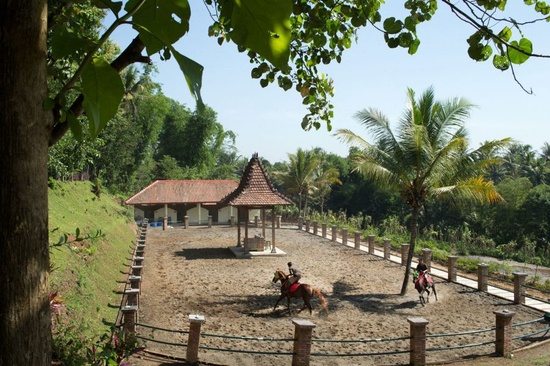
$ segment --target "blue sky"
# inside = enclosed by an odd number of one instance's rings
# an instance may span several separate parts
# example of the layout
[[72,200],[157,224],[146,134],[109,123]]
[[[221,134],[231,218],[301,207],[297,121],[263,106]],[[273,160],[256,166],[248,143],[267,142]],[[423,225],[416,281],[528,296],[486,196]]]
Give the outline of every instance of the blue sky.
[[[212,23],[201,1],[190,1],[192,14],[190,32],[175,46],[180,52],[204,66],[202,97],[204,101],[218,113],[218,120],[226,130],[233,130],[237,136],[236,144],[239,154],[249,159],[254,152],[271,162],[287,160],[287,154],[296,152],[298,148],[308,149],[318,147],[341,156],[347,156],[348,147],[333,136],[334,131],[345,127],[367,138],[367,134],[352,116],[361,109],[373,107],[384,112],[391,121],[397,122],[405,108],[406,91],[409,86],[419,95],[430,86],[434,87],[436,98],[442,100],[462,96],[477,105],[466,124],[470,137],[470,146],[474,148],[484,141],[511,137],[538,150],[546,142],[550,142],[548,122],[548,107],[550,100],[550,59],[532,59],[515,69],[517,77],[527,89],[533,89],[533,95],[526,94],[514,80],[510,72],[501,72],[493,68],[491,62],[477,63],[468,57],[466,40],[472,32],[471,28],[452,16],[443,5],[431,21],[420,26],[419,33],[421,44],[417,53],[411,57],[404,49],[389,49],[383,39],[383,35],[371,27],[360,30],[358,42],[345,52],[342,63],[319,69],[334,79],[335,95],[332,101],[335,107],[331,133],[323,126],[320,130],[302,131],[300,124],[306,110],[298,93],[292,89],[286,92],[274,84],[262,89],[258,81],[250,77],[251,66],[246,55],[238,53],[235,44],[218,45],[216,39],[207,37],[207,28]],[[194,101],[189,93],[183,76],[174,60],[163,62],[155,58],[159,73],[156,78],[161,84],[164,94],[194,109]],[[527,34],[534,44],[535,53],[550,54],[550,38],[547,29],[535,35]],[[136,35],[129,25],[114,34],[114,39],[124,47]]]

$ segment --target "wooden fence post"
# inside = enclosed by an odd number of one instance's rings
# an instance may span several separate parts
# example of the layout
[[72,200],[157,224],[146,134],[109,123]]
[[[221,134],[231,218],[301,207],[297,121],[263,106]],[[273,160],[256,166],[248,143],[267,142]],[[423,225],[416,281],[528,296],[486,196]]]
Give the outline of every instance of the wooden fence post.
[[325,238],[326,238],[327,232],[327,225],[326,223],[322,223],[322,237]]
[[281,215],[277,215],[276,218],[276,228],[279,229],[281,228],[281,223],[282,217]]
[[310,231],[310,219],[306,219],[305,224],[305,230],[308,234]]
[[337,240],[337,228],[336,226],[332,226],[332,239],[330,239],[334,242],[338,241]]
[[313,221],[313,234],[316,235],[318,234],[318,221]]
[[186,230],[189,226],[189,216],[185,215],[184,218],[184,227]]
[[300,216],[298,219],[298,229],[301,230],[302,230],[303,224],[303,217]]
[[426,327],[429,322],[425,318],[416,317],[414,318],[409,318],[407,319],[410,324],[410,366],[422,366],[426,365]]
[[195,315],[189,314],[189,320],[190,324],[189,329],[187,346],[186,357],[186,361],[193,363],[198,363],[198,352],[200,340],[200,336],[201,326],[205,321],[204,316],[199,315]]
[[316,325],[310,321],[302,319],[293,319],[292,321],[295,326],[294,341],[292,362],[292,366],[309,366],[310,362],[311,344],[312,332]]
[[207,224],[208,228],[211,228],[212,226],[212,216],[210,215],[209,214]]

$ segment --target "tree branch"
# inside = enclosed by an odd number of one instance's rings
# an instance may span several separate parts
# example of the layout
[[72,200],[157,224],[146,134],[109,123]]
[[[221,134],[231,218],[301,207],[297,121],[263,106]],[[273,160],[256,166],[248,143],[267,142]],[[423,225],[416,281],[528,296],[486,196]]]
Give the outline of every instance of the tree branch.
[[[128,66],[134,63],[141,63],[152,64],[150,57],[141,55],[145,47],[138,35],[128,46],[110,65],[119,73],[123,71]],[[54,126],[50,135],[49,146],[51,146],[58,142],[68,130],[69,126],[67,122],[60,122],[60,110],[58,105],[53,111],[54,117]],[[70,112],[76,117],[80,116],[83,112],[83,101],[84,99],[82,94],[80,94],[73,103],[69,109]]]

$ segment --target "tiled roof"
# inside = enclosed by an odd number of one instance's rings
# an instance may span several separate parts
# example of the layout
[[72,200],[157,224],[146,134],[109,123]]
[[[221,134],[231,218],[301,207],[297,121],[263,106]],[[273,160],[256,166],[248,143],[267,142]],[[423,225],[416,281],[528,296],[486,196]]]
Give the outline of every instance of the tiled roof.
[[189,203],[214,204],[218,203],[238,186],[238,182],[234,180],[157,180],[127,200],[126,204],[130,205],[145,204],[185,203]]
[[272,184],[256,153],[252,157],[247,166],[237,189],[222,200],[224,204],[236,206],[260,206],[287,205],[294,203],[275,189]]

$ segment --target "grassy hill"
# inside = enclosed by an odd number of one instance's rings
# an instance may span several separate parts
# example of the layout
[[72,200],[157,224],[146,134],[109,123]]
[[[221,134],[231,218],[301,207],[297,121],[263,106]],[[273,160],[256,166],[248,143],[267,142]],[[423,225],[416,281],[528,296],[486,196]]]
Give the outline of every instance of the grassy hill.
[[[116,319],[121,297],[119,291],[123,289],[127,270],[136,240],[136,227],[131,209],[121,205],[120,200],[107,194],[101,194],[99,199],[92,191],[91,182],[50,182],[49,197],[49,220],[51,255],[51,289],[57,291],[65,309],[53,319],[54,339],[56,356],[64,359],[66,364],[77,363],[78,354],[88,348],[104,334],[108,333],[110,328],[108,323],[113,323]],[[94,238],[87,238],[96,235],[99,231],[101,236]],[[67,240],[61,240],[65,235]]]

